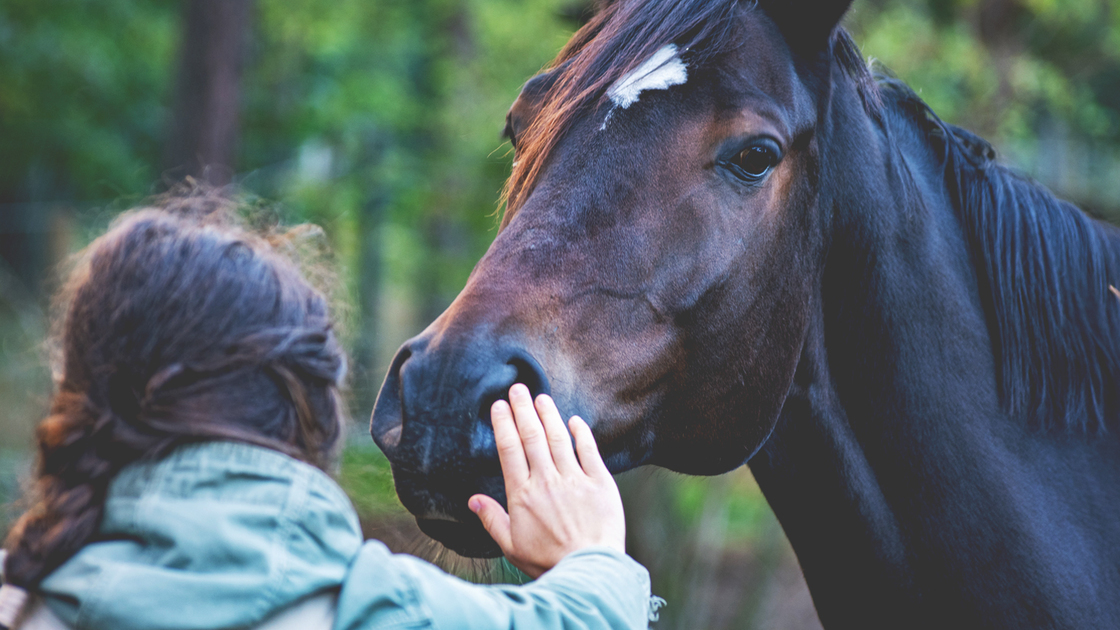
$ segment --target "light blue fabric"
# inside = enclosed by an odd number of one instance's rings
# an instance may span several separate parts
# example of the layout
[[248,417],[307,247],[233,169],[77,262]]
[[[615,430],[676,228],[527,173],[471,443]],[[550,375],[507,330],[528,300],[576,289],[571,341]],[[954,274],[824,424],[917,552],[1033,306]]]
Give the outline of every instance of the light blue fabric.
[[393,554],[377,541],[363,543],[358,521],[347,497],[329,477],[317,469],[270,449],[235,443],[217,442],[182,447],[158,462],[135,464],[123,470],[111,484],[99,537],[44,580],[38,589],[56,615],[80,630],[210,630],[251,627],[281,609],[324,591],[339,591],[336,629],[427,628],[442,629],[475,628],[646,628],[649,596],[648,572],[627,556],[609,549],[589,549],[571,555],[535,582],[522,586],[481,586],[467,583],[413,557]]

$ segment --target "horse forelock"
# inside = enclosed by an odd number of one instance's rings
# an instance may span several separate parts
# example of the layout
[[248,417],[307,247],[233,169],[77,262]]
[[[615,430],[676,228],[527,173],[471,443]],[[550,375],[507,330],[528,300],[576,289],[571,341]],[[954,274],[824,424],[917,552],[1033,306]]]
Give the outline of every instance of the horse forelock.
[[[586,115],[610,96],[612,86],[673,44],[677,47],[677,60],[693,71],[741,45],[736,19],[758,9],[756,0],[621,0],[607,6],[578,31],[547,69],[558,75],[544,97],[541,109],[517,141],[517,157],[503,193],[505,208],[502,223],[503,228],[532,189],[551,153],[579,116]],[[830,48],[833,59],[844,72],[856,81],[865,106],[873,114],[879,105],[876,84],[857,47],[843,29],[836,29]]]
[[738,0],[660,0],[630,1],[622,0],[608,6],[578,32],[550,65],[550,70],[558,74],[538,113],[518,141],[518,155],[503,195],[506,205],[503,226],[523,202],[553,150],[579,116],[588,114],[609,96],[611,87],[669,46],[675,45],[678,59],[692,69],[738,45],[735,36],[735,18],[740,10],[752,10],[755,3]]

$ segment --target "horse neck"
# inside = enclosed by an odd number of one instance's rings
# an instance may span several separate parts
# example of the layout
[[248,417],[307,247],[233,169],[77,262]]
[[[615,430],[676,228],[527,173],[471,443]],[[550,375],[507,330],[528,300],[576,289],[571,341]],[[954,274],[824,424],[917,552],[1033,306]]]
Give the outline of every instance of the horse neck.
[[[1100,622],[1101,605],[1078,609],[1079,601],[1112,601],[1100,585],[1120,586],[1115,575],[1088,577],[1075,563],[1110,557],[1114,569],[1120,560],[1109,539],[1120,534],[1116,508],[1108,508],[1110,523],[1093,533],[1062,519],[1061,512],[1120,505],[1116,441],[1043,434],[1005,413],[1000,403],[991,323],[985,314],[962,223],[952,208],[943,172],[911,136],[878,128],[861,108],[833,106],[822,161],[832,169],[822,178],[822,190],[835,190],[832,238],[797,376],[775,431],[749,465],[793,544],[824,625],[885,627],[953,625],[963,618],[983,621],[993,627],[1059,627],[1075,618],[1086,627]],[[1061,473],[1084,481],[1110,475],[1113,483],[1070,489]],[[854,145],[873,148],[857,159],[825,152]]]

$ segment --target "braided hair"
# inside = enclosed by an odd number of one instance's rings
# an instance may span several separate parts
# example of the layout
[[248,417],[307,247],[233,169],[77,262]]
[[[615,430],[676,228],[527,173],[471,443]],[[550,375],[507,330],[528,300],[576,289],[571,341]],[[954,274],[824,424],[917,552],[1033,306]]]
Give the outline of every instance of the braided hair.
[[37,428],[38,462],[31,498],[33,507],[19,519],[6,539],[5,581],[30,591],[92,538],[99,526],[110,481],[127,464],[160,456],[183,443],[217,439],[233,440],[272,447],[322,468],[332,463],[343,427],[339,388],[345,372],[345,357],[334,335],[325,297],[307,284],[296,267],[262,239],[236,227],[212,197],[205,196],[125,214],[86,250],[85,261],[71,278],[68,303],[59,337],[61,353],[57,389],[48,415]]

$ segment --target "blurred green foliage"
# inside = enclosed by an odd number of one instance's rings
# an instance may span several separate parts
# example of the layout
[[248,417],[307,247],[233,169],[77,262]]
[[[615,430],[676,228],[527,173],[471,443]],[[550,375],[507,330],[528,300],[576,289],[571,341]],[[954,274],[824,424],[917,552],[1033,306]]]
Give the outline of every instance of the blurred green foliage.
[[388,460],[371,442],[367,445],[349,445],[343,452],[338,473],[337,480],[351,498],[355,508],[364,518],[375,518],[390,514],[399,514],[404,510],[395,494]]
[[942,118],[972,130],[989,139],[1009,162],[1068,198],[1113,221],[1120,219],[1120,1],[1111,0],[873,0],[855,3],[845,23],[866,53],[916,89]]
[[343,259],[356,255],[358,224],[364,213],[376,212],[384,219],[381,244],[387,275],[401,286],[422,284],[444,304],[459,290],[471,265],[492,238],[497,195],[510,163],[499,137],[505,111],[525,79],[533,75],[572,32],[556,15],[561,4],[555,0],[461,2],[444,0],[380,3],[346,0],[330,3],[261,1],[257,2],[258,31],[244,85],[245,97],[242,183],[273,198],[281,198],[293,217],[318,221],[333,234]]
[[29,201],[102,200],[147,193],[157,178],[171,71],[177,40],[178,12],[166,3],[138,0],[108,0],[93,2],[6,0],[0,8],[0,203]]

